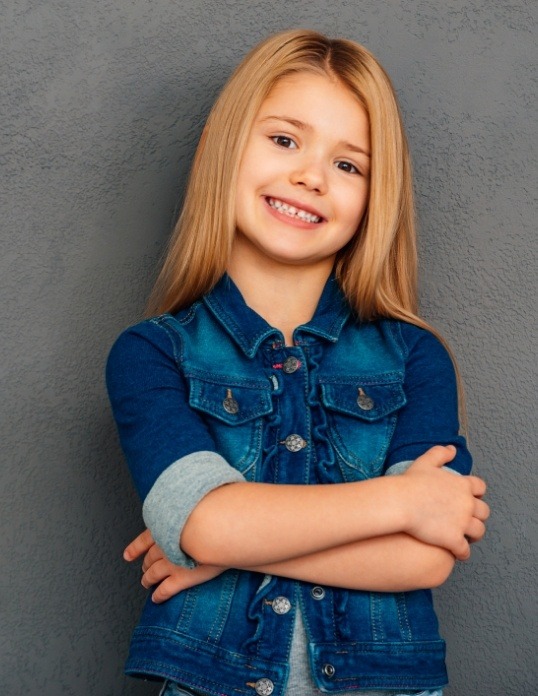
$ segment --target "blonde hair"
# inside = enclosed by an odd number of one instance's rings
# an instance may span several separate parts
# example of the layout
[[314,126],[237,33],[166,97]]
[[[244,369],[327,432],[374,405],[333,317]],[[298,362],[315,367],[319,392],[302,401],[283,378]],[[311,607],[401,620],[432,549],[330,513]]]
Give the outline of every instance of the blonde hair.
[[[226,271],[235,232],[235,184],[242,156],[251,127],[264,100],[278,81],[288,75],[303,72],[322,74],[338,80],[352,92],[367,111],[370,126],[371,160],[369,201],[360,227],[353,239],[337,256],[335,271],[338,282],[355,313],[364,320],[385,317],[400,319],[430,330],[447,346],[441,336],[418,315],[416,237],[411,162],[398,104],[390,78],[371,53],[359,44],[345,39],[330,39],[319,33],[307,30],[292,30],[273,35],[255,47],[237,67],[212,108],[196,151],[182,211],[170,241],[164,263],[150,298],[147,310],[148,315],[176,311],[187,306],[211,290]],[[454,362],[459,385],[461,383],[457,367]]]
[[211,290],[227,269],[235,230],[235,182],[249,132],[262,103],[276,83],[285,76],[300,72],[312,72],[336,78],[350,90],[366,109],[370,120],[371,162],[369,203],[360,228],[350,244],[339,253],[335,269],[338,280],[350,304],[361,318],[370,319],[380,316],[392,317],[424,325],[417,315],[416,251],[411,166],[398,106],[389,77],[370,52],[357,43],[341,39],[332,40],[314,31],[295,30],[280,33],[270,37],[254,48],[238,66],[213,106],[196,151],[182,211],[170,241],[165,260],[149,301],[148,314],[178,311]]

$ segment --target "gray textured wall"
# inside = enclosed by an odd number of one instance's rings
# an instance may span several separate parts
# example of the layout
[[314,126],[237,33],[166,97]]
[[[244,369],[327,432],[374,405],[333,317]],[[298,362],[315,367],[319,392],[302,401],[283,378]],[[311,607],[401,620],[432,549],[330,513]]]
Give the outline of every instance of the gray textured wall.
[[532,0],[402,0],[326,1],[143,0],[115,3],[110,0],[11,0],[1,5],[0,162],[2,167],[0,276],[2,327],[0,354],[2,474],[0,556],[0,692],[8,696],[155,694],[155,687],[122,677],[122,662],[142,598],[137,571],[122,564],[120,549],[140,528],[139,507],[123,464],[105,395],[102,373],[107,350],[120,329],[137,319],[170,226],[204,115],[229,71],[249,47],[271,31],[303,25],[362,41],[377,54],[392,76],[400,94],[414,157],[421,231],[423,312],[447,335],[458,355],[467,387],[471,440],[477,471],[488,479],[493,513],[487,539],[436,595],[449,648],[450,696],[520,696],[536,692],[535,494],[536,486],[536,168],[536,2]]

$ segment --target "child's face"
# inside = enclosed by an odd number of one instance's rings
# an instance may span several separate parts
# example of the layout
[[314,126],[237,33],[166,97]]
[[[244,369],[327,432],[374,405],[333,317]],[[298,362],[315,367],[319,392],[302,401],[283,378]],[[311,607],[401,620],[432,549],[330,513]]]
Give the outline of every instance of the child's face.
[[330,272],[337,252],[348,243],[358,229],[368,201],[370,153],[369,122],[364,108],[344,85],[327,77],[308,73],[300,73],[282,79],[277,83],[261,106],[252,127],[241,162],[237,185],[236,212],[237,228],[233,251],[235,261],[271,260],[275,263],[298,266],[321,264]]

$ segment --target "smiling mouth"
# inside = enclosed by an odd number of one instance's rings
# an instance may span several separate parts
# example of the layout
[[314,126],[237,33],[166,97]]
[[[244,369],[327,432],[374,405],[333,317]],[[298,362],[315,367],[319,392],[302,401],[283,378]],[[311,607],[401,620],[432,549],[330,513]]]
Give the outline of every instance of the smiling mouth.
[[281,213],[289,217],[298,219],[305,222],[314,223],[318,223],[322,222],[323,218],[307,211],[288,204],[278,199],[268,197],[267,200],[269,206]]

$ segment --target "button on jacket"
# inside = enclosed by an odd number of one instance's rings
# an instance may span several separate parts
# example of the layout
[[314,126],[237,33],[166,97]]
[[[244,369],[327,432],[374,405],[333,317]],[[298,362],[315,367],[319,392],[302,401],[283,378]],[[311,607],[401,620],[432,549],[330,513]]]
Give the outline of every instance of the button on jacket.
[[[171,561],[188,566],[195,563],[179,549],[180,534],[187,517],[204,495],[222,484],[240,481],[310,484],[356,481],[399,472],[434,444],[454,444],[458,452],[450,467],[466,475],[472,462],[458,429],[456,388],[453,367],[444,347],[428,332],[397,320],[361,322],[354,317],[333,277],[328,281],[312,321],[294,331],[294,346],[285,346],[282,335],[247,306],[231,279],[225,275],[211,293],[176,315],[165,314],[125,330],[112,349],[107,368],[107,383],[122,445],[143,504],[144,521]],[[230,696],[285,693],[290,646],[296,614],[300,607],[307,634],[312,676],[319,689],[328,692],[367,689],[429,690],[447,684],[444,653],[429,590],[395,593],[352,591],[232,569],[157,606],[149,598],[132,639],[126,672],[148,678],[169,679],[206,693]]]

